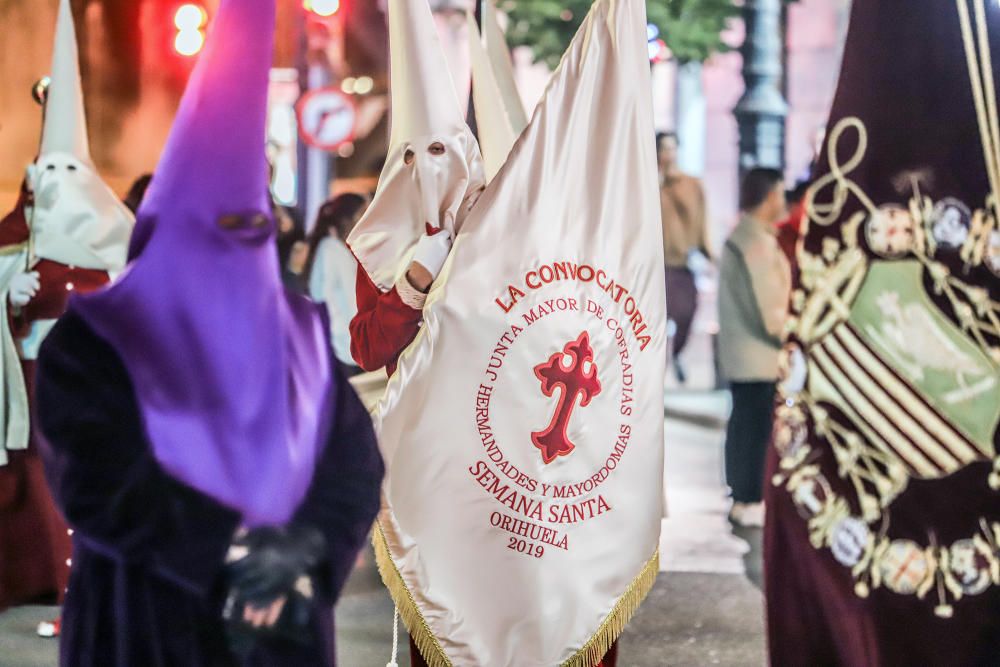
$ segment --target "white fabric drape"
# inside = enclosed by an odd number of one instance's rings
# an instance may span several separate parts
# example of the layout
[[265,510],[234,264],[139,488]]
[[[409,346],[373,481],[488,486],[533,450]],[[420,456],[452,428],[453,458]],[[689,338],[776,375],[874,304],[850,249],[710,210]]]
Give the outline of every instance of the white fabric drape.
[[433,654],[431,664],[500,667],[548,667],[575,660],[596,635],[609,642],[608,624],[620,626],[627,614],[620,601],[641,599],[632,583],[647,575],[658,544],[662,511],[663,381],[666,351],[664,278],[644,5],[640,0],[598,0],[566,55],[532,121],[512,151],[509,161],[466,219],[447,264],[429,296],[420,333],[402,357],[375,418],[388,471],[376,540],[391,556],[380,565],[414,637]]
[[25,271],[27,252],[23,250],[0,255],[0,467],[8,462],[7,450],[22,450],[27,448],[29,435],[29,408],[26,386],[15,341],[10,326],[8,293],[10,281],[16,274]]

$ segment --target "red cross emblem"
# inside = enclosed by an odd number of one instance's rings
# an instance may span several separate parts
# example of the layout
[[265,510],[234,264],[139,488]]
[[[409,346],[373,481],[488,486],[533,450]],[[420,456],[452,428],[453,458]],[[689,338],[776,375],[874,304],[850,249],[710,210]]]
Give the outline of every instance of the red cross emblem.
[[[601,391],[601,385],[597,375],[597,366],[593,363],[594,353],[589,341],[589,334],[584,330],[577,339],[566,344],[563,350],[552,355],[548,361],[535,367],[533,372],[540,381],[543,394],[547,397],[552,397],[558,387],[562,390],[554,415],[545,430],[531,433],[533,444],[540,450],[545,464],[549,464],[558,457],[567,455],[575,449],[575,445],[568,439],[567,430],[571,416],[579,395],[581,407],[586,407]],[[565,356],[571,359],[568,367],[563,364]],[[584,370],[589,361],[589,369]]]

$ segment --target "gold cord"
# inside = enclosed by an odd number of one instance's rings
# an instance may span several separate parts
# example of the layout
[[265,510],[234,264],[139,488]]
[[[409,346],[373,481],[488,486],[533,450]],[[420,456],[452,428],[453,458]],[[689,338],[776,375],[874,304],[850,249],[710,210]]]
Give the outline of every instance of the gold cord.
[[993,210],[996,215],[1000,201],[1000,129],[998,125],[996,100],[992,68],[992,62],[986,30],[985,8],[982,0],[973,0],[978,24],[979,46],[979,57],[976,52],[976,38],[966,0],[956,0],[956,5],[959,15],[963,41],[980,134],[984,157],[993,197]]
[[[1000,127],[998,123],[997,104],[991,53],[987,29],[988,25],[986,18],[983,0],[976,0],[975,6],[980,54],[980,65],[983,73],[984,89],[987,106],[987,114],[992,142],[990,155],[994,164],[994,170],[998,178],[998,185],[1000,185]],[[995,203],[1000,207],[1000,199]],[[1000,195],[998,191],[995,196]]]

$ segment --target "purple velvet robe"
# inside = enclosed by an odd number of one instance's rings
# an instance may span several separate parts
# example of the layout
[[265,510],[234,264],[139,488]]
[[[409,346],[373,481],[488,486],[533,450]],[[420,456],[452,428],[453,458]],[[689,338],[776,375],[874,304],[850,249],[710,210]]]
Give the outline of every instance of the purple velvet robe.
[[221,616],[226,591],[221,578],[225,554],[242,519],[238,513],[167,475],[157,463],[143,428],[133,389],[120,357],[71,310],[55,327],[43,347],[38,369],[38,406],[48,476],[56,501],[75,533],[70,590],[63,613],[61,663],[66,667],[99,667],[255,665],[291,666],[335,665],[333,607],[378,510],[380,485],[384,470],[369,416],[343,375],[338,369],[334,427],[321,450],[308,494],[295,513],[295,521],[308,522],[325,533],[330,555],[315,578],[317,596],[312,615],[317,643],[308,647],[263,642],[242,664],[228,652]]

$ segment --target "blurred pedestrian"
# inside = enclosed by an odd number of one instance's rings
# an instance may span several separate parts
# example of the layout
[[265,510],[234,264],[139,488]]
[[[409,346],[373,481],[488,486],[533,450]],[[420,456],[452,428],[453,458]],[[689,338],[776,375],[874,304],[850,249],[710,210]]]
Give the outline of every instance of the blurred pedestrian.
[[280,264],[283,274],[288,267],[294,247],[297,243],[306,241],[305,227],[302,218],[296,209],[274,204],[273,211],[277,224],[276,246]]
[[309,295],[307,268],[309,256],[309,246],[306,241],[300,240],[294,242],[289,252],[288,257],[282,268],[282,282],[287,289],[295,294],[304,295]]
[[773,406],[782,338],[790,292],[790,268],[775,238],[775,227],[786,215],[786,202],[781,172],[772,169],[756,168],[748,172],[741,185],[740,199],[741,219],[725,244],[720,265],[719,308],[719,350],[721,371],[730,384],[733,407],[727,430],[725,449],[726,479],[732,491],[733,505],[731,517],[736,524],[758,526],[763,524],[762,488],[764,459],[771,432]]
[[691,267],[693,255],[701,254],[706,259],[711,259],[707,229],[706,205],[702,184],[698,179],[681,172],[677,163],[678,140],[676,134],[669,132],[656,135],[661,193],[660,198],[666,275],[667,315],[674,324],[672,351],[674,373],[680,383],[686,382],[686,373],[679,357],[687,345],[698,302],[695,274]]
[[131,186],[124,200],[126,207],[134,214],[138,209],[152,180],[152,174],[144,174],[137,178]]
[[152,187],[140,210],[129,254],[129,276],[100,292],[73,299],[47,340],[39,357],[38,399],[47,475],[60,508],[74,528],[74,557],[64,616],[60,663],[66,667],[212,666],[327,667],[335,664],[333,608],[378,510],[383,466],[369,416],[334,359],[320,306],[284,290],[274,268],[275,223],[268,199],[263,138],[275,21],[275,0],[222,0],[213,19],[213,29],[183,98]]
[[324,204],[319,210],[315,227],[310,233],[308,245],[308,257],[305,269],[310,295],[316,303],[325,303],[329,313],[334,350],[338,359],[352,370],[359,371],[351,353],[350,323],[357,313],[356,284],[358,264],[345,242],[348,236],[366,210],[368,201],[360,194],[349,193],[340,195]]

